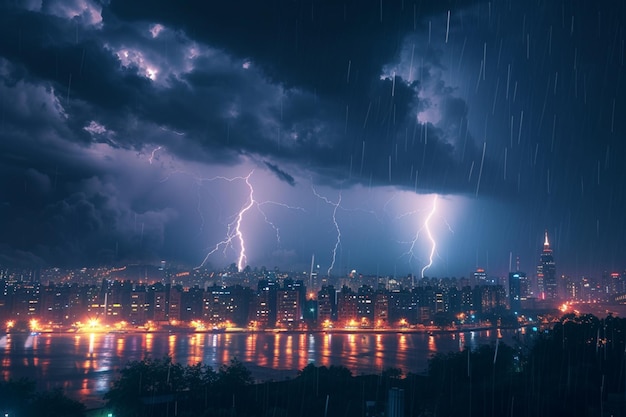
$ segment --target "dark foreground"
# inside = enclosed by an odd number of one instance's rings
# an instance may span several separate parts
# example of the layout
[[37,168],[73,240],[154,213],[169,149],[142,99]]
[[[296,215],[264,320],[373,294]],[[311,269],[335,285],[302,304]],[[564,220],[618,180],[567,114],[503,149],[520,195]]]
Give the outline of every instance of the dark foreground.
[[291,416],[416,416],[626,416],[626,320],[610,316],[604,319],[589,315],[575,316],[565,315],[549,332],[540,334],[531,346],[511,346],[499,343],[457,353],[439,354],[430,360],[427,375],[403,374],[400,369],[390,368],[378,375],[352,376],[349,369],[340,366],[320,367],[310,364],[299,372],[297,377],[289,380],[255,384],[248,369],[236,359],[216,370],[204,365],[185,366],[171,362],[171,358],[151,359],[129,363],[105,398],[108,404],[106,409],[87,411],[82,404],[69,399],[60,391],[36,393],[32,381],[10,381],[0,383],[0,412],[13,416],[64,416],[111,415],[116,417],[133,416],[242,416],[274,417]]

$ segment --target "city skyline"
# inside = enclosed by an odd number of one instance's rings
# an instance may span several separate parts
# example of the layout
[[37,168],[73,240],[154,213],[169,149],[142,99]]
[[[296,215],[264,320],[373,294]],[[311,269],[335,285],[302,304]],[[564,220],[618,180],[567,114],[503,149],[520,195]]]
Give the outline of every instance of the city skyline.
[[626,205],[624,154],[626,95],[624,79],[626,5],[607,0],[584,5],[561,1],[532,4],[473,1],[373,1],[332,4],[278,2],[269,6],[250,1],[212,5],[197,0],[184,6],[165,1],[75,0],[0,4],[0,107],[0,264],[71,267],[166,262],[219,269],[231,264],[307,271],[315,264],[325,275],[342,276],[353,270],[370,275],[465,276],[478,267],[495,276],[508,276],[519,259],[520,269],[534,278],[547,231],[558,275],[577,277],[626,270],[626,218],[619,208]]

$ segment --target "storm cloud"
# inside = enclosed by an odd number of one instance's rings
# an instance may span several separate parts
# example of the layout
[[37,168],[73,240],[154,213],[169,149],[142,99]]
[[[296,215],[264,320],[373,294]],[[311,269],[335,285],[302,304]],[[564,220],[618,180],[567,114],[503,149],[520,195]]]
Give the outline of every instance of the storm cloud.
[[[251,1],[222,2],[120,1],[84,1],[7,2],[0,7],[0,89],[2,104],[0,155],[2,235],[0,246],[5,262],[33,259],[39,263],[72,265],[172,259],[195,265],[231,232],[238,211],[252,201],[250,216],[262,224],[248,227],[260,239],[248,261],[272,263],[274,254],[289,267],[303,267],[314,251],[329,265],[332,249],[340,251],[342,268],[365,268],[415,274],[426,261],[424,249],[407,257],[412,237],[392,235],[404,213],[423,213],[433,193],[474,205],[458,216],[454,237],[432,273],[461,275],[478,266],[490,266],[496,274],[506,272],[511,253],[519,254],[531,271],[545,228],[549,230],[565,270],[572,274],[624,267],[621,259],[626,243],[620,232],[626,224],[619,209],[626,201],[624,190],[624,111],[624,5],[608,0],[580,6],[561,1],[529,5],[500,2],[454,1],[276,2],[269,4]],[[419,207],[391,208],[398,199],[387,194],[391,191],[416,195]],[[231,240],[212,262],[230,263],[239,249]],[[380,254],[375,244],[362,246],[364,238],[395,250]],[[346,228],[340,245],[335,246],[336,224]],[[294,237],[308,232],[310,248]]]

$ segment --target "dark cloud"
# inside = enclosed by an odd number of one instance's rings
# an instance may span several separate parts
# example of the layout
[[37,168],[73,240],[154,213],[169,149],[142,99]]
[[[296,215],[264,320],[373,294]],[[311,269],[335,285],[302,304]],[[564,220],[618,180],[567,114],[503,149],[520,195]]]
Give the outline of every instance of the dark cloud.
[[307,89],[324,95],[363,94],[359,87],[368,84],[379,75],[381,67],[394,57],[405,35],[416,30],[424,31],[426,16],[446,13],[450,7],[461,8],[473,2],[466,1],[410,2],[349,1],[342,3],[308,1],[302,2],[278,1],[270,5],[251,1],[240,0],[221,4],[208,4],[202,1],[188,2],[183,8],[166,1],[149,2],[145,1],[112,1],[110,9],[120,19],[134,22],[153,21],[180,29],[193,39],[222,48],[241,58],[250,58],[261,66],[275,82]]
[[265,165],[276,175],[276,177],[292,186],[295,186],[296,184],[294,177],[282,170],[277,166],[269,162],[265,161]]
[[[98,2],[87,1],[5,2],[0,7],[0,193],[3,233],[0,243],[9,257],[73,263],[176,256],[193,263],[222,236],[205,236],[206,230],[226,230],[242,201],[225,203],[223,181],[245,197],[247,190],[234,166],[246,171],[260,161],[299,198],[310,192],[302,178],[333,193],[390,187],[411,192],[467,196],[479,205],[485,200],[498,206],[497,215],[480,217],[479,224],[502,218],[497,247],[536,256],[536,237],[547,227],[570,264],[619,266],[626,243],[621,233],[625,220],[619,209],[626,204],[623,136],[625,131],[624,37],[625,5],[614,1],[576,4],[560,1],[532,4],[504,2],[438,1],[259,2],[249,1],[221,2],[122,1]],[[278,247],[267,253],[288,254],[284,259],[308,258],[308,248]],[[469,252],[488,252],[482,244],[496,227],[485,226]]]
[[[237,15],[235,9],[212,10],[207,16],[223,15],[218,22],[197,22],[197,7],[173,12],[168,2],[145,9],[138,3],[132,5],[112,3],[110,13],[105,8],[103,29],[85,28],[76,41],[67,34],[74,23],[35,12],[16,12],[17,18],[4,22],[5,39],[18,39],[21,26],[35,27],[21,43],[6,43],[3,53],[26,68],[34,75],[52,82],[68,99],[75,98],[65,110],[70,113],[69,125],[76,140],[97,140],[117,146],[142,147],[148,125],[165,126],[167,130],[184,133],[184,140],[167,140],[161,132],[152,139],[188,159],[236,162],[242,154],[257,154],[306,167],[323,182],[397,184],[413,188],[415,183],[412,171],[421,171],[420,189],[441,189],[449,192],[468,191],[463,180],[469,167],[450,156],[452,149],[440,139],[437,130],[430,130],[429,143],[415,141],[414,134],[420,128],[410,121],[417,106],[426,107],[428,103],[417,103],[417,83],[410,84],[398,77],[380,79],[381,68],[397,51],[387,46],[394,41],[400,49],[403,35],[414,30],[413,8],[384,7],[382,23],[378,4],[359,5],[353,12],[344,8],[314,10],[313,20],[303,25],[300,35],[310,50],[299,59],[284,61],[280,48],[266,48],[277,27],[259,23],[256,4],[240,4],[236,10],[245,10],[236,20],[247,30],[242,32],[222,23]],[[167,78],[164,85],[156,85],[140,74],[139,63],[124,63],[121,54],[128,53],[138,59],[148,59],[155,44],[193,45],[169,35],[166,41],[147,40],[150,20],[184,30],[186,35],[215,47],[227,48],[230,54],[252,60],[252,64],[277,77],[288,88],[277,87],[243,69],[241,64],[217,51],[209,59],[199,58],[190,72]],[[278,10],[279,27],[307,14],[286,4]],[[140,23],[133,27],[121,24],[119,19],[135,18],[136,10],[144,10]],[[84,127],[92,125],[94,110],[102,130],[89,135]],[[471,137],[466,137],[465,147],[470,159],[476,151]],[[422,156],[432,149],[436,153],[429,166],[424,166]],[[344,56],[354,57],[345,61],[350,66],[336,73]],[[239,35],[255,38],[253,44],[239,39]],[[324,68],[321,72],[309,63],[309,58]],[[169,60],[165,65],[182,65],[180,60]],[[406,140],[408,130],[413,131],[410,143]],[[262,15],[275,13],[262,8]],[[439,11],[420,8],[422,13]],[[341,42],[331,42],[334,36]]]

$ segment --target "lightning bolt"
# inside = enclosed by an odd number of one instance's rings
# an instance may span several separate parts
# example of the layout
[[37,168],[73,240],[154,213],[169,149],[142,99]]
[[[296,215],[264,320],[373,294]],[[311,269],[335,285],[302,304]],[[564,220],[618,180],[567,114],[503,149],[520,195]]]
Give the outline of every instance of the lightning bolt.
[[245,239],[241,230],[241,225],[244,216],[254,205],[256,203],[254,199],[254,188],[250,182],[250,178],[253,172],[252,170],[247,176],[243,177],[225,178],[227,177],[214,177],[206,180],[211,180],[222,179],[227,181],[244,180],[249,190],[249,194],[246,202],[237,214],[234,221],[228,224],[227,233],[225,239],[217,243],[213,249],[209,252],[207,254],[201,263],[196,269],[203,267],[206,263],[209,257],[221,248],[225,251],[228,247],[232,247],[234,239],[239,241],[239,254],[237,262],[237,266],[239,271],[243,270],[246,259]]
[[433,257],[435,253],[437,244],[434,238],[430,229],[430,221],[436,211],[437,207],[436,202],[437,204],[437,195],[435,195],[433,201],[432,209],[426,218],[424,222],[424,228],[429,239],[431,243],[431,248],[429,256],[429,260],[428,264],[423,267],[421,271],[421,278],[424,278],[424,272],[432,266],[433,261]]
[[[228,223],[225,238],[218,242],[206,255],[200,264],[194,268],[200,270],[207,262],[209,257],[221,249],[225,252],[229,248],[234,250],[238,247],[237,267],[239,271],[243,270],[247,262],[246,247],[246,243],[242,229],[245,215],[254,207],[259,211],[265,222],[276,232],[276,239],[279,246],[281,241],[280,230],[276,224],[272,222],[262,207],[267,205],[271,205],[299,211],[306,212],[304,208],[291,206],[280,202],[272,201],[266,201],[260,202],[254,199],[254,188],[251,180],[254,170],[250,171],[246,176],[224,177],[226,176],[203,177],[189,171],[174,168],[163,178],[158,182],[162,183],[168,181],[172,175],[179,174],[193,178],[197,186],[197,204],[196,208],[201,220],[200,233],[204,227],[205,220],[201,206],[202,202],[200,191],[203,184],[218,181],[226,181],[230,182],[239,181],[244,181],[248,189],[248,194],[244,204],[234,216],[234,220]],[[163,148],[161,145],[152,150],[148,158],[148,162],[152,164],[155,158],[157,152]]]
[[240,272],[244,269],[247,261],[245,238],[242,229],[242,224],[245,216],[254,206],[261,213],[266,223],[272,227],[276,234],[278,244],[280,244],[280,230],[269,218],[261,207],[265,205],[273,205],[306,212],[304,208],[291,206],[283,203],[272,201],[266,201],[260,202],[254,199],[254,188],[251,182],[251,178],[254,171],[251,171],[246,177],[235,177],[231,178],[219,176],[210,178],[202,178],[201,181],[208,181],[223,180],[231,182],[237,180],[243,180],[248,188],[249,192],[245,203],[237,213],[234,220],[228,224],[227,229],[226,237],[215,245],[215,246],[205,257],[202,262],[196,269],[202,268],[206,263],[211,255],[221,249],[225,252],[228,247],[234,248],[233,241],[238,242],[239,252],[237,260],[237,267]]
[[186,134],[183,132],[179,132],[174,130],[168,129],[162,126],[159,128],[164,131],[173,133],[178,136],[183,136]]
[[149,158],[148,159],[149,163],[152,164],[155,157],[156,152],[157,152],[162,149],[162,146],[158,146],[157,148],[153,149]]
[[314,187],[311,188],[315,196],[323,200],[328,204],[334,206],[333,211],[332,218],[337,234],[337,236],[334,247],[332,251],[332,258],[331,263],[327,271],[327,274],[329,277],[336,261],[336,257],[337,251],[341,243],[341,231],[338,223],[336,217],[337,211],[340,205],[342,197],[340,192],[338,199],[336,203],[321,195],[317,193]]
[[257,208],[264,218],[265,222],[273,228],[276,234],[276,238],[279,246],[281,241],[280,234],[280,229],[270,220],[265,212],[260,208],[264,205],[273,205],[283,207],[288,209],[301,211],[306,213],[306,210],[304,208],[300,207],[289,206],[289,205],[283,203],[272,201],[263,201],[265,202],[256,203]]
[[[437,211],[437,203],[438,197],[436,194],[433,198],[432,207],[424,220],[423,224],[416,233],[413,239],[409,242],[404,243],[410,243],[410,248],[403,254],[409,256],[409,263],[414,258],[415,248],[419,239],[421,232],[424,231],[429,241],[431,246],[428,257],[428,262],[421,270],[421,278],[424,278],[425,271],[431,267],[433,263],[437,248],[437,243],[430,227],[431,222]],[[419,210],[415,210],[400,215],[395,218],[398,219],[415,214]],[[454,233],[449,223],[444,218],[443,220],[451,233]]]
[[240,254],[238,260],[238,270],[242,272],[244,263],[247,259],[245,253],[245,244],[242,232],[241,231],[241,224],[244,214],[256,203],[253,196],[254,190],[252,186],[249,181],[252,171],[247,177],[245,177],[245,182],[249,189],[249,204],[245,205],[240,211],[237,216],[235,231],[235,234],[239,240],[240,244]]

